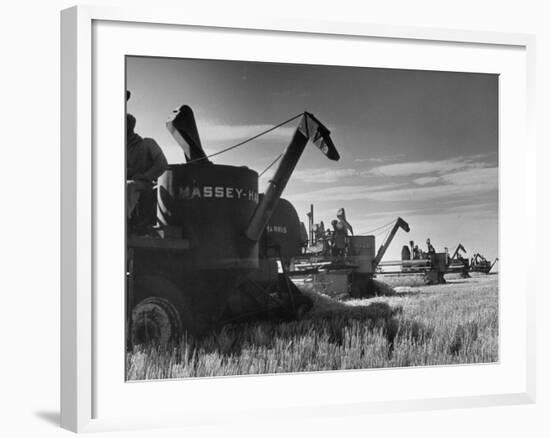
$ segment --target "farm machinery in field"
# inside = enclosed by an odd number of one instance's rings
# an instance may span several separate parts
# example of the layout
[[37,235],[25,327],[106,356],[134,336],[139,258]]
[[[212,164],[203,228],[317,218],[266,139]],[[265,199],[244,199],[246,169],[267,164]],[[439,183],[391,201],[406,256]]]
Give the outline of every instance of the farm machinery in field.
[[393,272],[385,271],[385,273],[392,274],[406,274],[410,275],[417,274],[423,275],[425,282],[429,285],[446,283],[445,274],[459,274],[464,278],[469,277],[469,267],[468,260],[461,255],[461,251],[465,251],[463,246],[459,244],[452,255],[449,255],[446,247],[444,252],[429,251],[425,252],[421,250],[410,241],[410,250],[404,245],[402,252],[402,260],[397,262],[387,262],[383,267],[394,266],[401,266],[400,272]]
[[488,274],[498,261],[498,257],[492,262],[488,260],[482,255],[478,253],[474,253],[470,260],[466,255],[467,251],[461,243],[459,243],[449,261],[449,269],[454,272],[459,271],[464,279],[470,277],[469,273],[474,272]]
[[185,153],[186,163],[171,165],[157,182],[157,232],[153,235],[140,236],[130,233],[127,239],[127,339],[130,346],[151,341],[166,343],[180,338],[184,332],[199,336],[227,323],[260,318],[295,318],[308,311],[312,303],[290,280],[287,271],[291,258],[301,253],[301,225],[294,207],[281,196],[306,145],[311,141],[331,160],[339,160],[339,155],[330,137],[330,131],[310,113],[304,112],[292,137],[264,194],[258,194],[258,172],[243,166],[218,165],[211,162],[202,147],[192,110],[183,105],[166,125]]
[[462,278],[469,278],[470,264],[468,258],[462,254],[467,252],[463,245],[459,243],[456,248],[449,260],[450,268],[454,268],[455,270],[459,270]]
[[479,253],[474,253],[470,261],[470,272],[476,272],[480,273],[489,274],[499,259],[497,258],[492,262]]
[[375,296],[379,294],[379,289],[381,285],[374,280],[380,263],[393,239],[400,228],[409,233],[409,225],[401,218],[397,218],[383,243],[376,252],[375,235],[358,235],[346,236],[343,251],[336,250],[330,237],[324,237],[324,227],[321,223],[317,225],[313,225],[313,204],[308,214],[310,226],[309,243],[304,255],[293,257],[290,274],[294,278],[302,281],[311,280],[314,286],[328,285],[331,294],[338,295],[348,294],[352,297],[357,298]]
[[[381,262],[399,228],[409,233],[409,225],[401,218],[397,218],[377,252],[374,235],[355,235],[345,237],[345,247],[336,251],[327,239],[316,238],[312,230],[313,214],[311,209],[309,236],[292,203],[281,196],[307,144],[311,141],[328,159],[337,161],[340,157],[332,141],[329,130],[311,113],[303,112],[291,140],[280,158],[279,164],[264,193],[258,193],[259,174],[248,167],[214,164],[203,150],[192,110],[184,104],[168,122],[166,126],[185,153],[186,163],[169,165],[167,170],[159,179],[153,201],[156,205],[155,233],[137,236],[128,226],[127,246],[126,331],[129,346],[151,341],[165,344],[177,340],[185,333],[200,336],[229,323],[266,318],[283,320],[301,317],[312,307],[312,300],[299,290],[294,281],[305,276],[324,282],[328,280],[339,289],[354,297],[366,297],[378,294],[381,283],[374,280],[378,274],[392,274],[392,262]],[[445,282],[444,274],[465,265],[449,258],[448,253],[434,253],[423,259],[409,258],[399,261],[399,274],[422,273],[431,284]]]
[[486,260],[484,257],[477,253],[470,259],[465,255],[466,250],[460,242],[451,256],[448,252],[434,252],[432,253],[412,251],[413,242],[411,242],[411,250],[403,248],[402,254],[409,254],[414,256],[402,257],[402,261],[383,263],[382,267],[395,266],[401,266],[401,270],[397,272],[384,272],[390,274],[423,274],[427,284],[440,284],[445,283],[445,274],[458,274],[463,278],[469,278],[471,272],[489,273],[498,259],[498,258],[492,263]]
[[409,233],[409,226],[401,217],[391,223],[374,230],[385,229],[381,232],[387,231],[385,240],[376,253],[375,235],[366,235],[347,236],[345,254],[334,254],[330,240],[323,237],[326,233],[323,222],[315,224],[313,218],[313,204],[308,212],[309,226],[308,243],[304,254],[294,258],[290,275],[299,281],[308,281],[314,285],[320,285],[330,290],[329,293],[335,295],[348,295],[354,297],[368,297],[378,295],[380,288],[385,289],[384,283],[374,281],[376,277],[381,278],[385,276],[422,276],[426,285],[445,284],[445,274],[459,274],[463,277],[469,277],[470,261],[460,253],[466,250],[460,243],[451,257],[447,251],[441,252],[432,251],[424,252],[412,241],[402,247],[401,260],[382,261],[386,251],[400,228]]

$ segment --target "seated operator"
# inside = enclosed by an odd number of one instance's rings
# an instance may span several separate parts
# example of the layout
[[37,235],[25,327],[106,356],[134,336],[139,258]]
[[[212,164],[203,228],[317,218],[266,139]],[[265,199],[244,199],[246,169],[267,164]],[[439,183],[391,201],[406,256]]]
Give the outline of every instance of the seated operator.
[[155,222],[156,218],[154,193],[153,188],[157,178],[164,173],[168,165],[166,158],[156,141],[150,138],[143,138],[135,132],[136,118],[132,115],[127,113],[127,133],[126,142],[127,152],[126,156],[127,164],[127,218],[134,234],[146,234]]

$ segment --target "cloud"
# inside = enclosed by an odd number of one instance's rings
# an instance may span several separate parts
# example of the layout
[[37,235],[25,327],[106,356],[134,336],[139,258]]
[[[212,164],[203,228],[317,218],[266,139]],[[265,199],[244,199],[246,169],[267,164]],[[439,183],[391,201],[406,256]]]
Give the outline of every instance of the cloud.
[[389,219],[401,216],[405,218],[422,218],[433,217],[444,214],[456,217],[474,214],[478,216],[489,216],[493,217],[497,211],[495,203],[487,202],[473,202],[473,203],[453,205],[442,207],[441,205],[427,206],[411,209],[399,209],[383,210],[361,214],[357,216],[357,220],[361,220],[370,221],[372,226],[372,219]]
[[442,183],[429,186],[415,187],[395,190],[386,190],[378,191],[369,194],[369,199],[380,201],[428,201],[440,199],[449,199],[453,197],[458,197],[473,196],[498,190],[498,167],[489,168],[471,169],[466,171],[447,174],[441,177]]
[[466,168],[484,167],[484,163],[475,161],[481,157],[477,155],[469,157],[459,157],[443,160],[409,162],[390,164],[375,167],[369,171],[370,174],[378,176],[393,176],[397,177],[404,176],[411,176],[435,173],[442,174]]
[[486,184],[496,189],[498,185],[498,167],[486,167],[484,168],[468,169],[443,175],[441,178],[447,183],[459,185],[469,185]]
[[[235,143],[245,140],[274,127],[271,125],[265,124],[243,125],[232,125],[214,124],[208,123],[201,123],[199,129],[201,140],[206,146],[212,143],[224,143],[223,146],[228,147]],[[282,140],[289,142],[295,130],[294,126],[287,125],[278,128],[266,134],[258,139],[259,140],[263,138],[273,140],[273,139]]]
[[380,157],[360,158],[356,158],[355,157],[354,162],[367,162],[380,163],[387,162],[396,158],[404,157],[406,154],[402,153],[401,154],[397,154],[384,156]]
[[424,177],[418,178],[413,180],[413,182],[419,185],[423,185],[430,184],[436,182],[440,180],[440,177],[436,177]]
[[349,168],[344,169],[332,168],[318,168],[314,169],[304,169],[298,170],[293,173],[292,178],[308,183],[332,183],[348,177],[356,176],[359,172],[357,170]]
[[419,186],[408,183],[377,185],[370,186],[362,185],[331,187],[325,189],[293,195],[293,199],[299,200],[318,199],[322,201],[368,200],[396,202],[410,201],[417,202],[423,201],[446,200],[458,197],[465,197],[489,193],[498,189],[498,168],[494,167],[487,168],[473,168],[447,174],[437,178],[440,184]]
[[[437,175],[424,176],[411,180],[414,184],[423,186],[437,183],[444,184],[461,184],[465,182],[475,183],[476,181],[482,183],[494,176],[494,171],[487,170],[497,168],[488,168],[486,163],[475,161],[480,156],[460,157],[446,160],[400,163],[375,167],[374,169],[368,170],[349,168],[327,167],[304,169],[296,170],[291,178],[307,183],[335,183],[347,178],[365,178],[375,176],[382,176],[386,178],[412,176],[420,174],[437,173]],[[267,173],[263,179],[271,177],[274,169]],[[478,169],[486,169],[481,171]]]
[[328,187],[324,189],[306,192],[294,195],[292,195],[291,201],[303,201],[316,200],[316,202],[333,201],[359,200],[364,199],[368,199],[379,191],[397,187],[400,185],[392,184],[386,184],[388,185],[368,186],[363,185],[359,186],[349,186]]
[[472,203],[460,205],[451,206],[448,210],[450,212],[459,213],[459,214],[467,212],[480,212],[482,211],[491,213],[498,211],[498,204],[495,202],[482,202],[480,203]]
[[[460,184],[463,179],[474,183],[473,177],[482,182],[493,176],[493,171],[489,171],[491,175],[486,175],[487,169],[485,163],[474,161],[480,156],[472,156],[467,158],[461,157],[446,160],[432,161],[425,161],[402,163],[380,166],[370,170],[364,170],[349,168],[342,169],[331,167],[298,170],[293,173],[293,178],[307,183],[333,183],[346,178],[357,177],[383,176],[388,177],[411,176],[422,174],[437,173],[437,176],[425,176],[411,180],[418,185],[426,185],[439,182]],[[476,172],[480,168],[486,171]],[[380,158],[371,160],[384,160]]]

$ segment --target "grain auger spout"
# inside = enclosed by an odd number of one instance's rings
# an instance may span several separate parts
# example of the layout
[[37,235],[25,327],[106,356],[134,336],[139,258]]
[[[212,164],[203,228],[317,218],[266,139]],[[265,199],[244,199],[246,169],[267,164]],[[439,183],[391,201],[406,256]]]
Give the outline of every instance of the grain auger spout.
[[374,260],[373,259],[373,264],[374,270],[376,270],[387,250],[399,228],[401,228],[408,233],[410,230],[408,223],[400,217],[398,217],[387,238],[380,248]]
[[272,215],[293,171],[303,152],[310,139],[330,160],[338,161],[340,157],[330,137],[330,131],[317,119],[310,113],[304,112],[296,129],[290,143],[287,147],[276,171],[273,177],[269,182],[265,195],[258,205],[245,231],[245,236],[252,241],[257,241],[262,234],[268,222]]

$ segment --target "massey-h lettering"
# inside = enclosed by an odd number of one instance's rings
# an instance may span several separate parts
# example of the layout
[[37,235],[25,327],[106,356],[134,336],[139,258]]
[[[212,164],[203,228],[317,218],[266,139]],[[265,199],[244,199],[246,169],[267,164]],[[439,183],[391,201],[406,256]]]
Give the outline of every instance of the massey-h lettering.
[[197,186],[181,186],[177,192],[177,199],[179,200],[201,198],[235,199],[240,200],[240,199],[252,201],[257,203],[259,199],[258,193],[256,190],[224,186],[205,186],[201,187]]

